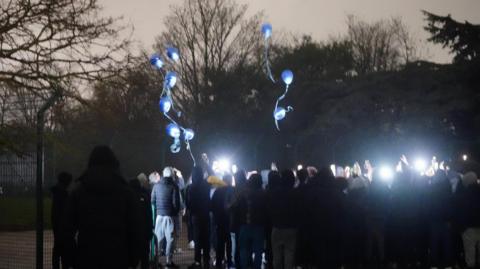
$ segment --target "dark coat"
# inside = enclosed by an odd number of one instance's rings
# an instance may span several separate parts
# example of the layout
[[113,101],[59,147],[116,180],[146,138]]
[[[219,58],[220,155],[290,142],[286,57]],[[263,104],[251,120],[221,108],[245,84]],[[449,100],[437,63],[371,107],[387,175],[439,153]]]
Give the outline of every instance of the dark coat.
[[51,188],[52,198],[51,220],[54,233],[56,235],[58,232],[65,214],[65,206],[67,202],[68,194],[67,187],[59,183]]
[[166,216],[177,216],[181,207],[180,194],[179,188],[172,178],[167,177],[162,179],[154,185],[151,195],[151,202],[153,206],[155,206],[157,215]]
[[300,209],[298,204],[299,200],[297,195],[298,191],[292,188],[281,187],[276,189],[268,191],[267,196],[267,210],[270,222],[273,228],[284,229],[294,229],[298,227],[299,221],[299,211]]
[[139,253],[142,243],[142,225],[139,210],[138,200],[123,178],[116,173],[110,167],[90,167],[78,181],[71,194],[67,203],[65,223],[62,228],[64,240],[67,263],[71,266],[75,264],[75,268],[103,268],[125,268],[136,265],[139,259]]
[[477,183],[466,187],[462,186],[461,188],[458,188],[457,197],[458,201],[456,210],[457,214],[457,217],[461,230],[474,227],[476,228],[480,228],[480,187]]
[[224,228],[229,229],[230,225],[230,217],[229,213],[227,209],[227,205],[230,195],[233,191],[233,187],[229,186],[225,187],[221,187],[216,190],[212,197],[211,206],[212,211],[215,221],[216,225]]
[[192,217],[205,218],[209,218],[210,206],[211,206],[210,201],[210,185],[202,178],[197,178],[192,176],[192,184],[188,188],[186,192],[186,206],[190,213]]

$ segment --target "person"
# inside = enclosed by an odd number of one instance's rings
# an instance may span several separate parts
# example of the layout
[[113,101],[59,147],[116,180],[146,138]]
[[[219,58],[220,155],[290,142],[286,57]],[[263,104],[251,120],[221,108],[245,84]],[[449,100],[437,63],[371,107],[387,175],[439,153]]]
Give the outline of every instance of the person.
[[[240,268],[248,268],[252,264],[253,269],[260,269],[262,264],[262,254],[264,246],[266,217],[266,200],[265,194],[262,188],[262,179],[260,175],[255,173],[250,176],[247,186],[245,190],[236,201],[233,202],[233,207],[237,207],[240,213],[239,248],[240,246]],[[252,255],[253,253],[253,262],[251,262]]]
[[388,213],[389,195],[388,182],[382,179],[379,169],[374,169],[373,171],[371,184],[368,189],[366,196],[366,206],[365,210],[366,226],[366,260],[368,268],[385,268],[385,252],[386,248],[385,245],[386,225]]
[[107,268],[120,269],[134,267],[138,264],[142,242],[142,227],[138,202],[133,192],[119,172],[120,165],[112,150],[107,146],[96,146],[90,155],[87,169],[77,181],[68,199],[66,206],[66,215],[63,227],[63,232],[65,255],[67,259],[67,268],[72,267],[79,269],[103,269]]
[[306,233],[310,235],[308,241],[304,249],[308,250],[307,256],[308,266],[320,268],[334,268],[339,267],[340,257],[342,251],[340,248],[341,235],[345,203],[343,195],[335,186],[333,173],[329,167],[323,167],[318,172],[309,182],[309,187],[305,195],[304,208],[305,214],[310,217],[306,227]]
[[192,219],[194,240],[195,244],[194,257],[194,263],[188,268],[202,268],[202,256],[203,258],[203,268],[210,268],[210,215],[209,217],[210,209],[210,186],[205,180],[203,171],[200,166],[194,166],[192,173],[192,182],[186,194],[186,206],[190,213]]
[[452,234],[451,226],[453,211],[453,198],[450,184],[445,172],[438,171],[433,177],[430,184],[426,207],[429,231],[430,268],[453,268]]
[[229,225],[229,217],[227,209],[227,200],[229,196],[233,191],[232,182],[233,177],[229,174],[225,174],[223,177],[223,181],[227,186],[217,188],[212,197],[212,209],[217,237],[215,250],[216,254],[216,268],[223,268],[224,262],[226,257],[226,265],[228,268],[233,267],[232,250],[232,244],[230,236]]
[[297,247],[295,259],[297,265],[303,268],[307,266],[309,257],[308,241],[310,236],[307,229],[310,216],[303,209],[309,206],[305,201],[306,196],[311,183],[310,181],[311,179],[308,169],[303,168],[296,173],[300,183],[296,188],[297,206],[299,209],[296,213],[298,217],[297,234]]
[[465,262],[468,268],[473,268],[478,267],[480,263],[478,259],[480,246],[480,188],[477,175],[473,172],[466,172],[462,178],[462,188],[459,189],[459,209],[460,213],[459,222],[460,228],[462,232],[462,237],[464,249]]
[[174,228],[175,226],[174,233],[175,240],[174,249],[174,253],[181,253],[183,249],[176,247],[176,242],[179,242],[182,232],[182,219],[185,214],[185,200],[184,196],[185,182],[183,177],[181,171],[175,168],[173,168],[173,175],[174,181],[177,186],[179,190],[180,203],[180,207],[178,212],[174,218]]
[[344,261],[348,268],[361,268],[363,265],[364,259],[366,227],[365,219],[366,211],[366,200],[367,188],[366,181],[358,176],[352,179],[349,183],[345,202],[345,218],[343,223],[345,240],[343,247],[346,255]]
[[64,258],[62,258],[61,250],[62,248],[61,241],[60,228],[62,224],[62,221],[65,216],[65,205],[67,201],[68,195],[68,189],[72,181],[72,174],[65,172],[61,172],[57,178],[57,184],[51,188],[52,198],[51,220],[54,239],[54,243],[52,253],[52,269],[59,269],[62,263],[62,268],[66,268],[66,264]]
[[173,255],[175,238],[174,234],[175,232],[174,217],[178,215],[180,207],[180,195],[178,187],[173,179],[173,169],[170,167],[165,167],[162,173],[163,176],[158,183],[154,185],[151,195],[151,204],[156,207],[155,228],[155,232],[158,242],[158,248],[161,249],[165,239],[165,245],[166,267],[177,267],[173,260]]
[[[298,210],[296,193],[294,189],[295,181],[295,176],[291,170],[286,170],[282,172],[279,187],[273,186],[269,193],[267,201],[267,211],[272,227],[271,240],[273,259],[273,268],[277,269],[291,269],[295,267],[295,256],[297,237],[297,228],[298,218],[294,217],[298,215]],[[271,179],[275,180],[275,173]]]
[[240,168],[234,175],[235,186],[232,190],[232,192],[227,193],[227,209],[229,216],[230,234],[232,245],[232,254],[231,254],[233,262],[236,268],[240,268],[239,238],[240,222],[241,217],[240,213],[237,209],[233,207],[233,203],[242,195],[245,189],[247,184],[246,171]]
[[141,268],[145,269],[149,268],[149,259],[150,241],[153,235],[153,228],[152,213],[150,199],[150,191],[144,186],[148,185],[147,182],[146,176],[142,173],[135,178],[129,181],[129,184],[132,189],[133,190],[140,205],[140,216],[142,220],[143,228],[143,233],[142,246],[140,252],[140,260]]

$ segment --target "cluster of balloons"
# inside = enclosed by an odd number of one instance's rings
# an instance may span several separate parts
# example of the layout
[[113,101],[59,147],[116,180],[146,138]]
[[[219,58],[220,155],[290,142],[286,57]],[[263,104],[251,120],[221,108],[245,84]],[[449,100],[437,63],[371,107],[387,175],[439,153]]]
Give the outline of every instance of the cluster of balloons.
[[[193,130],[189,128],[185,128],[178,124],[169,114],[171,110],[175,111],[171,92],[178,79],[176,72],[167,70],[165,74],[163,73],[164,63],[162,57],[158,54],[153,54],[150,58],[150,64],[156,69],[160,71],[164,78],[162,91],[159,102],[159,109],[170,122],[166,127],[167,135],[175,139],[170,147],[170,151],[173,153],[178,153],[181,149],[181,138],[183,138],[186,148],[189,152],[195,165],[195,159],[191,150],[190,141],[194,138],[195,134]],[[166,57],[173,63],[179,62],[180,56],[178,49],[173,47],[168,47],[166,50]],[[180,117],[181,113],[177,111],[177,116]]]
[[[294,109],[290,106],[285,107],[279,106],[279,102],[285,98],[287,93],[289,89],[289,85],[293,82],[293,71],[287,69],[282,72],[281,77],[285,85],[285,90],[283,94],[277,98],[274,109],[273,114],[274,119],[277,130],[280,130],[278,122],[284,119],[287,113]],[[272,34],[272,26],[268,23],[264,23],[261,27],[261,31],[263,35],[265,44],[264,49],[264,53],[265,65],[268,77],[273,83],[277,83],[273,77],[268,56],[269,44],[269,40]]]

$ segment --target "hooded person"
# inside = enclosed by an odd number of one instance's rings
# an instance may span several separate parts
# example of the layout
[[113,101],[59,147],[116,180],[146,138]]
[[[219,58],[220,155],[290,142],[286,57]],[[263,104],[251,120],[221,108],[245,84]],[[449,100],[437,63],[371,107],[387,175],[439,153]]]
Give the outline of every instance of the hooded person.
[[159,248],[161,248],[163,240],[166,240],[165,250],[166,258],[166,267],[177,267],[173,262],[173,255],[175,239],[174,233],[175,231],[174,218],[178,215],[180,208],[180,193],[178,188],[173,179],[173,169],[170,167],[165,167],[162,173],[163,177],[153,187],[151,195],[151,203],[155,208],[156,217],[155,218],[155,233],[157,237]]
[[67,201],[65,222],[63,226],[64,248],[68,262],[67,266],[80,269],[87,268],[91,269],[120,268],[134,267],[138,264],[142,242],[143,234],[138,201],[133,192],[119,173],[119,163],[111,149],[107,146],[96,146],[90,156],[87,169],[79,179]]
[[238,209],[240,218],[239,240],[240,252],[240,262],[241,268],[248,268],[252,254],[254,254],[253,267],[255,269],[260,269],[262,262],[262,254],[264,246],[266,218],[266,197],[263,189],[262,188],[262,177],[258,174],[252,174],[249,179],[245,190],[240,195],[233,205],[233,207]]
[[52,252],[52,267],[55,269],[60,268],[60,262],[62,265],[62,267],[66,268],[65,260],[61,252],[62,247],[61,242],[60,228],[63,220],[65,216],[65,205],[67,201],[68,197],[68,188],[72,180],[72,175],[66,172],[63,172],[58,175],[58,181],[56,185],[51,188],[52,198],[52,213],[51,217],[53,234],[54,238],[54,244]]
[[295,268],[295,257],[297,237],[297,229],[299,221],[298,214],[300,208],[298,206],[297,192],[294,188],[295,180],[295,176],[291,170],[284,170],[281,175],[281,179],[279,187],[275,188],[269,192],[267,200],[267,211],[272,226],[271,239],[273,258],[273,268]]
[[210,268],[210,215],[209,217],[210,209],[210,186],[205,179],[203,171],[200,166],[195,166],[192,171],[192,182],[186,194],[186,206],[191,215],[193,227],[194,243],[194,262],[189,268],[201,268],[203,263],[203,268]]
[[152,238],[153,234],[153,219],[150,200],[150,193],[148,181],[145,175],[143,173],[128,182],[135,194],[140,206],[140,216],[142,220],[143,228],[143,233],[142,246],[140,256],[140,260],[141,268],[145,269],[149,268],[149,256],[150,242]]

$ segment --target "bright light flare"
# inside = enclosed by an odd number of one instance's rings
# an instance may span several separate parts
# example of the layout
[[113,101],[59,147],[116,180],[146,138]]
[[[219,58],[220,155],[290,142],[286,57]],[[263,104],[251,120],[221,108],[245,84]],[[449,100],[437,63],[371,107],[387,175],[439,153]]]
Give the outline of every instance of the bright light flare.
[[426,170],[427,166],[427,162],[423,159],[416,159],[414,163],[414,167],[417,171],[422,172],[424,172]]
[[230,172],[231,167],[232,168],[231,164],[229,160],[225,158],[221,158],[223,159],[215,160],[212,164],[212,169],[216,172],[224,173],[226,172]]
[[392,180],[394,175],[393,171],[390,167],[386,166],[382,166],[381,168],[380,166],[379,174],[380,178],[384,181],[390,181]]
[[298,164],[300,165],[297,165],[297,171],[302,170],[303,169],[303,165],[302,164]]
[[468,156],[465,154],[462,155],[462,160],[465,161],[469,160],[468,159]]

